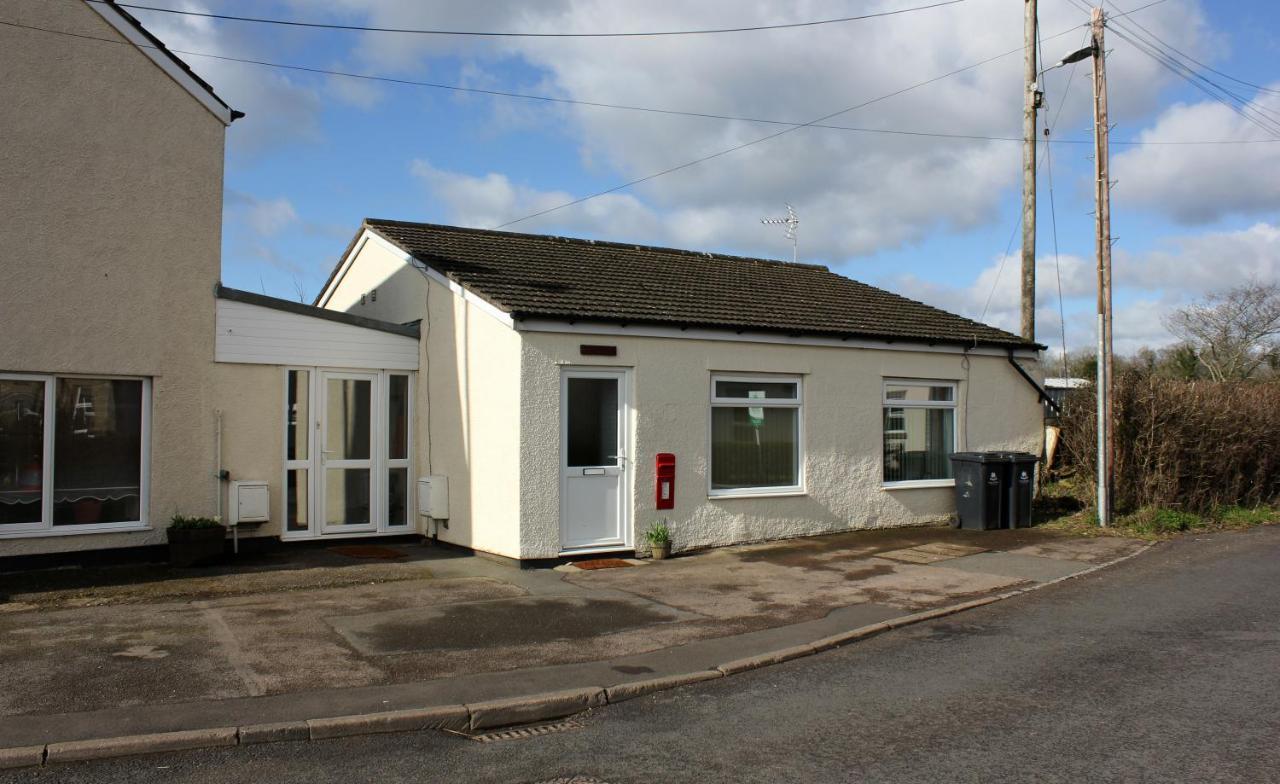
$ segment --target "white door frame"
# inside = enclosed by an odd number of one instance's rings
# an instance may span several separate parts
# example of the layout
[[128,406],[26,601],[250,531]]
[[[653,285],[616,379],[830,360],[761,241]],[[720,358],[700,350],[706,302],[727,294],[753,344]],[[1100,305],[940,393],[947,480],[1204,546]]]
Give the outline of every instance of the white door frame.
[[[559,407],[559,444],[557,466],[559,477],[559,527],[560,553],[565,554],[580,554],[633,549],[633,502],[632,483],[634,456],[631,449],[632,443],[631,369],[627,368],[588,366],[566,366],[561,368]],[[618,435],[619,475],[619,524],[621,535],[618,540],[597,545],[578,547],[566,547],[566,497],[568,481],[568,417],[567,404],[568,382],[569,378],[615,378],[618,383],[619,430]]]
[[[344,371],[322,369],[319,376],[319,409],[317,413],[320,423],[317,456],[317,530],[319,535],[346,533],[372,533],[378,530],[382,494],[380,486],[379,455],[382,442],[380,427],[382,421],[380,399],[382,387],[378,371]],[[328,380],[359,380],[369,382],[370,405],[368,430],[369,434],[369,457],[362,459],[330,459],[327,438],[329,430]],[[368,523],[356,525],[328,525],[327,484],[329,469],[363,469],[369,472],[369,496]]]
[[[308,429],[307,457],[288,461],[288,427],[283,427],[281,487],[281,539],[287,541],[321,538],[331,539],[380,535],[400,535],[416,532],[416,483],[413,470],[416,441],[416,372],[396,369],[374,371],[362,369],[290,365],[283,367],[285,382],[282,386],[282,411],[287,413],[289,404],[287,374],[292,371],[307,372],[307,383],[301,391],[306,398],[307,421],[301,425]],[[321,453],[323,434],[322,410],[323,379],[326,374],[340,376],[377,376],[377,381],[373,392],[377,409],[374,433],[374,471],[372,479],[376,493],[376,505],[372,511],[375,527],[360,526],[324,528],[322,502],[324,461]],[[408,376],[408,450],[406,459],[390,459],[388,453],[388,420],[390,413],[387,403],[390,376]],[[288,475],[291,470],[306,471],[306,513],[308,525],[304,531],[287,530],[287,500]],[[408,476],[406,525],[389,525],[387,482],[391,469],[404,468]]]

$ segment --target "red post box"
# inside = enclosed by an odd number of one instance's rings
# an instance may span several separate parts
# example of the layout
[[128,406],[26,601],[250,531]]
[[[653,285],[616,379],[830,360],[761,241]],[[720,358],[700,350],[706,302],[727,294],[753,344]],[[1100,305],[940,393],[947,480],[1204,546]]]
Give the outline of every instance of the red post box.
[[655,497],[655,503],[656,509],[674,509],[675,475],[675,455],[671,453],[658,453],[655,458],[655,474],[656,478]]

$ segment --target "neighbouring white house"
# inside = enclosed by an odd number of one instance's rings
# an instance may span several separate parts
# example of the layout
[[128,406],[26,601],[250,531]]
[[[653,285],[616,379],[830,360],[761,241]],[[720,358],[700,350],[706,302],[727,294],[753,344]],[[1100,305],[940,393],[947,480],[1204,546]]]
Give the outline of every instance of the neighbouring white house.
[[0,82],[0,205],[4,280],[0,296],[0,558],[157,546],[172,514],[221,515],[243,538],[289,542],[414,534],[526,562],[632,549],[654,521],[668,521],[677,550],[818,533],[946,520],[954,513],[951,452],[990,449],[1042,451],[1039,344],[841,276],[819,266],[616,243],[366,219],[314,304],[305,305],[220,286],[223,133],[238,114],[121,7],[109,2],[0,3],[19,27],[0,27],[10,77]]

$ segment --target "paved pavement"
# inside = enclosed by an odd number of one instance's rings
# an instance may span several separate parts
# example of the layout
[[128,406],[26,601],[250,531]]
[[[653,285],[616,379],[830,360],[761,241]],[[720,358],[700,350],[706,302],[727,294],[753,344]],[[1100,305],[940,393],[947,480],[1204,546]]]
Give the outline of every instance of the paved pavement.
[[195,783],[261,780],[277,782],[568,782],[630,784],[825,782],[996,782],[1278,782],[1280,770],[1280,526],[1176,540],[1118,566],[953,617],[893,631],[846,648],[593,711],[561,731],[484,743],[437,732],[374,736],[305,743],[286,743],[57,766],[0,775],[0,781]]
[[459,557],[421,546],[402,548],[403,562],[343,564],[328,554],[305,553],[300,564],[254,564],[219,574],[59,587],[55,576],[0,581],[14,600],[0,609],[0,748],[117,735],[284,721],[477,701],[653,678],[707,668],[914,612],[1068,575],[1134,551],[1140,543],[1122,539],[1066,537],[1036,530],[977,532],[924,528],[854,533],[716,550],[663,562],[609,569],[518,570],[483,558]]

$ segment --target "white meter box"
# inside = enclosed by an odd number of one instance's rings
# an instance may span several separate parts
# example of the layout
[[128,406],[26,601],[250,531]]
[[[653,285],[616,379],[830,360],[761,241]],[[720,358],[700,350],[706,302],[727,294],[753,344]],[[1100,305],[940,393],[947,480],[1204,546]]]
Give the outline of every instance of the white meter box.
[[231,482],[230,487],[229,519],[228,524],[233,526],[243,523],[258,523],[268,521],[270,512],[269,501],[269,484],[264,480],[240,480]]
[[419,515],[437,519],[449,519],[449,499],[447,477],[440,475],[431,476],[421,477],[417,480],[417,502]]

